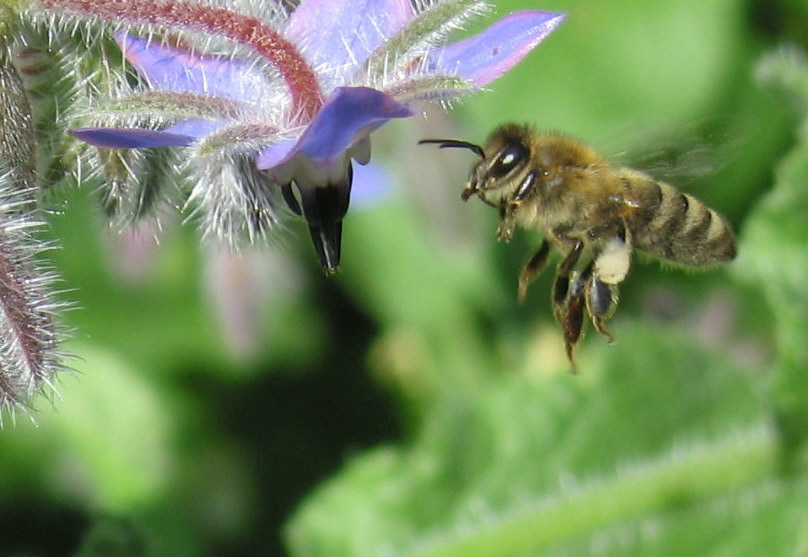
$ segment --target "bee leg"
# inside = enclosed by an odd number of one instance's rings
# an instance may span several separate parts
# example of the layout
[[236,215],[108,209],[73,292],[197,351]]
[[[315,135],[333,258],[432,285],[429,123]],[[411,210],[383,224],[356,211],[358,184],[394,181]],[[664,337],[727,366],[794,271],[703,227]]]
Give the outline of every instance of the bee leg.
[[500,216],[501,220],[497,232],[497,240],[506,242],[510,242],[513,237],[516,225],[514,213],[515,205],[510,205],[506,208],[502,208],[500,211]]
[[565,303],[567,299],[570,288],[570,275],[581,256],[584,245],[583,241],[577,240],[573,245],[572,249],[568,252],[558,267],[557,274],[553,287],[552,296],[552,303],[555,317],[559,323],[562,323],[562,316]]
[[603,244],[601,249],[586,269],[587,278],[584,289],[587,310],[596,329],[612,343],[615,337],[605,328],[605,323],[613,314],[616,308],[618,300],[618,283],[625,279],[630,266],[631,250],[630,237],[625,227],[620,227],[610,239]]
[[610,284],[603,282],[597,274],[591,271],[592,264],[590,263],[588,276],[585,283],[584,290],[585,302],[587,311],[591,317],[594,326],[596,330],[607,338],[610,344],[614,342],[614,336],[605,328],[605,323],[615,312],[618,300],[618,288],[616,284]]
[[574,374],[577,370],[573,355],[574,348],[581,336],[585,304],[585,298],[582,277],[572,272],[583,252],[584,242],[578,239],[559,265],[552,292],[552,302],[555,318],[561,326],[564,338],[567,357]]
[[550,247],[549,242],[544,240],[536,252],[527,263],[520,274],[518,282],[518,301],[524,302],[529,284],[538,276],[544,267],[548,258]]
[[507,242],[511,240],[515,229],[515,213],[518,208],[525,199],[531,192],[537,180],[537,173],[534,171],[527,174],[516,191],[500,209],[501,220],[497,234],[497,238]]
[[564,305],[561,320],[562,331],[564,336],[566,354],[570,365],[572,373],[577,373],[577,367],[574,358],[574,349],[581,337],[584,323],[584,310],[585,306],[584,281],[582,276],[573,276],[567,299]]

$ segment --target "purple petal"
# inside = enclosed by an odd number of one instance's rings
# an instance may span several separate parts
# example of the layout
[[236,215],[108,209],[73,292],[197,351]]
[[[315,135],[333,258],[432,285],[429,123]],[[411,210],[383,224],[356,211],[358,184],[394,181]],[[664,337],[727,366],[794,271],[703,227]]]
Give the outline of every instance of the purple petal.
[[283,163],[299,153],[309,159],[318,160],[330,159],[344,152],[355,143],[392,118],[403,118],[413,116],[414,112],[391,97],[377,90],[364,87],[342,87],[335,90],[302,135],[295,146],[282,157],[278,157],[278,150],[271,148],[262,152],[257,159],[258,168],[267,169]]
[[96,147],[111,148],[145,148],[169,146],[186,146],[191,144],[196,138],[186,135],[156,130],[116,128],[88,127],[69,130],[70,134],[79,139]]
[[194,54],[186,50],[161,44],[120,32],[116,38],[121,49],[129,62],[133,64],[140,74],[154,89],[181,92],[201,93],[213,96],[225,97],[252,103],[258,103],[266,86],[266,81],[260,70],[253,65],[226,57]]
[[566,18],[565,14],[536,11],[520,11],[511,14],[501,19],[479,34],[435,50],[430,56],[430,72],[457,75],[480,87],[486,85],[509,70],[558,26]]
[[306,0],[293,12],[286,34],[297,44],[302,46],[304,54],[313,66],[324,64],[332,67],[348,65],[354,67],[363,63],[372,51],[402,28],[414,15],[410,0]]
[[219,130],[225,122],[202,119],[194,119],[182,121],[165,128],[164,132],[187,136],[197,139],[211,134]]
[[287,140],[278,142],[263,150],[259,155],[257,159],[257,167],[260,169],[267,169],[275,167],[281,164],[290,158],[292,151],[297,144],[297,140]]
[[329,159],[344,151],[360,139],[393,118],[403,118],[413,116],[414,111],[385,94],[375,89],[363,87],[343,87],[335,90],[299,140],[297,150],[312,159]]

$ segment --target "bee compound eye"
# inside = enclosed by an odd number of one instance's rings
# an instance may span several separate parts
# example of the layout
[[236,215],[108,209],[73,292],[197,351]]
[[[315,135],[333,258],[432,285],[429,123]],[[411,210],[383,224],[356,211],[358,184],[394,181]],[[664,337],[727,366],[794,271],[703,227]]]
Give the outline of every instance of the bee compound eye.
[[504,176],[524,161],[528,155],[527,149],[520,143],[513,143],[506,146],[500,153],[492,165],[489,173],[494,177],[499,178]]
[[522,181],[516,191],[513,195],[513,201],[521,201],[525,199],[532,190],[536,182],[537,174],[535,171],[528,173]]

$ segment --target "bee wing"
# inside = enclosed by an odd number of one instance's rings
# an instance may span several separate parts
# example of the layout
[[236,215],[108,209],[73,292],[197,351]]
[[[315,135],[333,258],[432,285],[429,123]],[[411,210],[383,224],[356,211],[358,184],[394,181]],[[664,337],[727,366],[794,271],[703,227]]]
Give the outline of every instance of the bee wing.
[[731,163],[747,134],[719,116],[699,119],[683,126],[678,130],[651,139],[638,137],[624,145],[644,145],[638,150],[632,149],[614,153],[612,160],[619,165],[642,170],[659,180],[673,184],[684,190],[696,190]]

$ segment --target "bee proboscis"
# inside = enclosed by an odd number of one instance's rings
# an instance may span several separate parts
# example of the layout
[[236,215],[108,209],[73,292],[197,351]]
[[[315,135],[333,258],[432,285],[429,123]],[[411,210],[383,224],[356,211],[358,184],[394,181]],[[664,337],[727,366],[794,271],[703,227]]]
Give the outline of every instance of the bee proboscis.
[[613,337],[604,325],[617,308],[619,284],[629,272],[632,250],[636,249],[668,261],[691,267],[706,267],[730,261],[737,255],[734,235],[722,216],[692,196],[637,170],[613,165],[592,147],[559,133],[537,133],[529,126],[511,123],[496,128],[483,146],[459,140],[427,139],[420,142],[469,149],[481,158],[473,168],[461,198],[465,201],[475,196],[500,211],[497,239],[510,241],[517,226],[540,231],[544,239],[523,269],[518,280],[518,298],[524,300],[529,285],[545,266],[552,244],[562,253],[552,291],[552,306],[563,333],[567,357],[574,373],[575,369],[574,349],[581,337],[586,311],[596,330],[613,342]]

